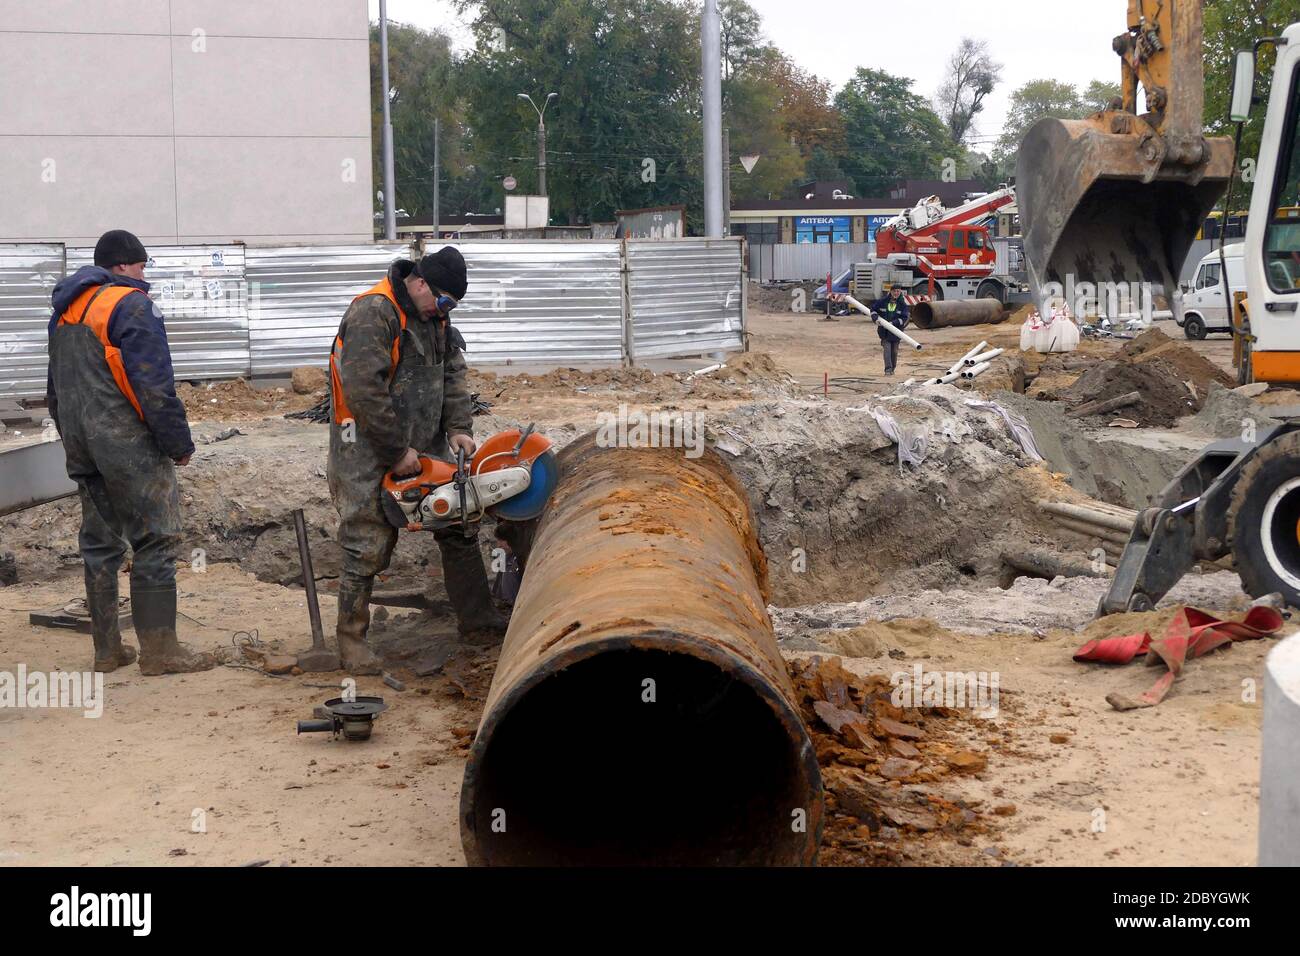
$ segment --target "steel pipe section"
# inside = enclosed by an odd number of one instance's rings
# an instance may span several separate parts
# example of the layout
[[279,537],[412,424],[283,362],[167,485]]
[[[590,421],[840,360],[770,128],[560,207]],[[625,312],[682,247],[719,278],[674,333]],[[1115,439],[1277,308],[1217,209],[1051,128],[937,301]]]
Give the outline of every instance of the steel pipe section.
[[766,565],[745,491],[715,451],[674,448],[599,447],[594,433],[580,438],[559,453],[560,483],[532,539],[521,588],[464,776],[460,807],[462,843],[470,865],[806,865],[814,862],[822,826],[823,798],[819,767],[767,614]]
[[920,302],[911,309],[911,319],[919,328],[926,329],[1000,323],[1008,316],[1000,300],[989,298],[969,300]]

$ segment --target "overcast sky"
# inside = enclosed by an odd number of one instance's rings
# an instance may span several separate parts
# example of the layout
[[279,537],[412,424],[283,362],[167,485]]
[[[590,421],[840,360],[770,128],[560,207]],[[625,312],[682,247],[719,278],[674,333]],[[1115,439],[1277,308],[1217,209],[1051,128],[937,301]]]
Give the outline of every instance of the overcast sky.
[[[964,35],[988,40],[994,58],[1004,65],[1003,80],[977,121],[980,149],[1001,132],[1011,91],[1031,79],[1053,78],[1084,86],[1095,78],[1119,82],[1119,63],[1109,44],[1124,28],[1127,0],[988,0],[984,3],[964,0],[748,0],[763,16],[766,37],[804,68],[840,87],[860,65],[914,78],[916,91],[931,99],[942,81],[945,61]],[[467,26],[446,0],[388,0],[390,20],[447,31],[460,50],[473,43]],[[378,17],[378,0],[370,0],[372,20]]]

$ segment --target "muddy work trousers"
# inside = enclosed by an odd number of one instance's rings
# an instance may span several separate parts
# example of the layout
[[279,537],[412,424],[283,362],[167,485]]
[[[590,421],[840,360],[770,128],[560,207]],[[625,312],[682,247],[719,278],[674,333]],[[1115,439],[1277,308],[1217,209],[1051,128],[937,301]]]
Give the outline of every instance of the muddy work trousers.
[[[364,637],[368,624],[368,606],[375,576],[387,568],[398,538],[398,530],[385,519],[377,493],[364,504],[355,500],[342,501],[338,538],[344,556],[339,588],[340,621],[350,618],[359,632],[349,636]],[[431,532],[440,550],[445,584],[449,600],[457,617],[459,633],[464,634],[501,626],[501,619],[493,604],[478,542],[478,529],[468,538],[458,526]]]
[[881,343],[884,355],[884,369],[887,374],[892,374],[896,369],[899,347],[899,340],[891,336],[881,340]]
[[146,589],[169,589],[175,586],[175,562],[181,538],[181,526],[178,493],[174,475],[167,464],[168,474],[138,476],[135,480],[115,482],[111,488],[99,476],[78,480],[82,513],[79,546],[83,560],[88,591],[112,588],[116,593],[117,577],[129,545],[133,553],[131,584]]

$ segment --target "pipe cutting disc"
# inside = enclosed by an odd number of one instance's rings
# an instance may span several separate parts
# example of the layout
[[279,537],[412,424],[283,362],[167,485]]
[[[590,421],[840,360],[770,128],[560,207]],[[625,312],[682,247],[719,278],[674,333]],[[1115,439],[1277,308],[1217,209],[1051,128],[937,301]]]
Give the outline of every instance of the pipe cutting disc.
[[497,517],[508,520],[517,521],[529,520],[540,516],[556,487],[559,475],[554,450],[548,449],[534,460],[531,466],[530,484],[522,493],[507,499],[491,507],[491,512]]

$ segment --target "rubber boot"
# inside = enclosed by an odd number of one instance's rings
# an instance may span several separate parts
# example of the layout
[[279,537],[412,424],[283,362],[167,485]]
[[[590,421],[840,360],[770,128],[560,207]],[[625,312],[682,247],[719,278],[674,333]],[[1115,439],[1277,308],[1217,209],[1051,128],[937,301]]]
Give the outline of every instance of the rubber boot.
[[449,600],[457,617],[459,636],[464,643],[485,646],[500,642],[505,633],[507,621],[495,608],[476,536],[467,538],[457,529],[453,534],[444,534],[438,538],[442,559],[444,580]]
[[217,666],[218,660],[211,654],[190,651],[179,644],[176,635],[176,612],[177,602],[175,586],[142,588],[133,584],[131,590],[132,615],[141,650],[139,661],[141,673],[147,676],[205,671]]
[[95,672],[107,673],[132,663],[138,658],[134,647],[123,644],[119,624],[118,592],[115,587],[110,590],[88,590],[86,599],[92,627],[92,636],[95,654],[93,668]]
[[369,602],[374,579],[355,580],[345,575],[340,581],[336,638],[342,669],[351,674],[359,676],[372,676],[382,673],[382,662],[365,641],[370,620]]

